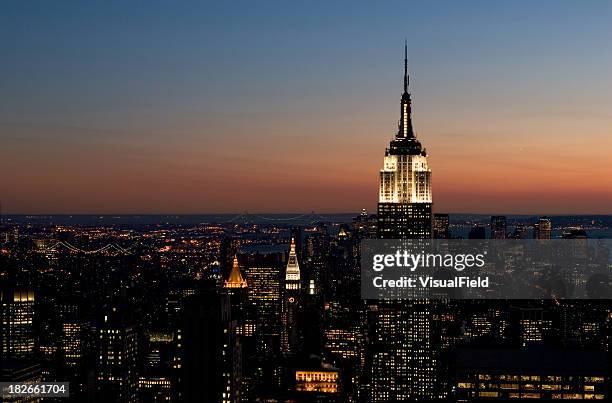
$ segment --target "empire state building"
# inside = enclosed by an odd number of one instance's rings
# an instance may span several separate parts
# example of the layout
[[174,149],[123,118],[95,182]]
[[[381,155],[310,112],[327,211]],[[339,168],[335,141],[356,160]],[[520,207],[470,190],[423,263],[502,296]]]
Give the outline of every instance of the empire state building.
[[409,79],[407,68],[407,49],[405,45],[404,74],[403,93],[401,99],[400,119],[398,132],[385,151],[384,165],[380,172],[379,200],[378,205],[378,237],[388,239],[424,239],[431,238],[432,214],[431,171],[428,166],[426,152],[416,137],[413,129],[411,111],[412,113],[411,96],[408,91]]
[[[368,302],[367,315],[367,345],[365,359],[365,378],[367,401],[378,402],[417,400],[429,400],[443,397],[438,386],[441,382],[438,376],[439,362],[436,348],[438,336],[434,319],[435,305],[424,299],[406,300],[377,300]],[[408,91],[407,51],[405,46],[403,93],[401,99],[401,112],[398,132],[385,152],[384,165],[380,172],[378,215],[378,237],[385,239],[430,239],[432,234],[432,212],[431,171],[428,166],[427,155],[414,133],[411,117],[411,97]],[[411,247],[407,241],[405,247]]]

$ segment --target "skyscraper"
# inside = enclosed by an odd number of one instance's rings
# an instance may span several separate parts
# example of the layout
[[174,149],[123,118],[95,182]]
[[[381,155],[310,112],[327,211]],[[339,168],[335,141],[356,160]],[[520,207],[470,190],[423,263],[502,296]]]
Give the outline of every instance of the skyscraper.
[[231,309],[231,316],[232,320],[236,321],[236,329],[239,335],[251,336],[254,330],[252,324],[247,324],[245,321],[245,308],[247,296],[247,282],[242,275],[237,255],[234,255],[232,266],[232,268],[228,277],[224,282],[224,289],[230,297]]
[[426,151],[417,139],[413,129],[411,113],[411,97],[408,91],[409,79],[407,69],[407,49],[405,45],[404,85],[401,100],[401,109],[399,129],[394,139],[390,142],[390,146],[385,150],[384,165],[380,172],[380,178],[378,212],[378,238],[397,239],[424,239],[431,238],[432,214],[431,171],[428,166]]
[[534,239],[551,239],[552,231],[552,223],[550,219],[546,217],[541,217],[535,225],[534,228]]
[[212,290],[206,290],[199,294],[185,298],[181,337],[184,350],[183,364],[181,369],[181,401],[192,402],[208,402],[233,403],[241,401],[240,388],[242,373],[242,352],[236,329],[236,321],[231,318],[231,309],[230,296],[226,293],[218,293]]
[[272,259],[261,257],[257,254],[246,268],[245,273],[248,280],[248,299],[247,322],[255,323],[257,351],[271,353],[275,346],[279,346],[281,315],[280,274],[282,270],[277,265]]
[[32,360],[34,353],[34,346],[35,342],[34,337],[33,323],[34,317],[34,292],[30,290],[23,290],[8,288],[0,290],[0,359]]
[[[368,304],[367,321],[368,321],[365,378],[367,401],[378,402],[401,401],[412,399],[431,399],[439,396],[434,387],[436,381],[437,359],[434,349],[434,335],[433,306],[428,300],[414,300],[389,301],[381,300]],[[386,150],[383,168],[380,172],[378,215],[378,237],[386,239],[432,239],[432,210],[431,171],[428,166],[427,154],[414,134],[411,118],[411,98],[408,92],[407,50],[405,45],[403,93],[401,99],[401,114],[398,132]]]
[[298,313],[301,303],[301,283],[299,263],[297,257],[295,241],[292,237],[290,248],[288,261],[286,269],[283,305],[283,328],[281,338],[281,348],[283,353],[294,353],[297,349],[299,341],[299,336],[297,320]]
[[112,311],[105,315],[98,331],[99,338],[98,342],[99,350],[99,355],[97,363],[97,389],[96,394],[107,401],[126,402],[138,402],[137,389],[138,382],[137,365],[137,335],[136,326],[125,317],[125,313],[120,311],[117,307],[113,307]]

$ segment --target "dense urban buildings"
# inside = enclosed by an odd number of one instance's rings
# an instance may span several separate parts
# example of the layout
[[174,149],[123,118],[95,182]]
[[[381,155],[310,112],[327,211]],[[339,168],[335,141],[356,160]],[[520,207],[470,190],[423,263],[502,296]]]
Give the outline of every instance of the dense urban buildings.
[[[612,308],[607,301],[447,301],[443,303],[364,301],[360,298],[359,243],[366,237],[377,237],[369,230],[370,214],[329,216],[281,217],[279,222],[252,217],[172,217],[124,218],[120,224],[84,217],[78,222],[65,217],[5,217],[0,249],[2,378],[17,381],[69,381],[71,397],[68,401],[207,401],[216,402],[297,401],[359,402],[432,396],[460,399],[546,396],[609,397],[609,361]],[[579,245],[578,256],[593,238],[611,238],[612,219],[608,217],[551,217],[551,239],[568,238]],[[467,238],[475,223],[483,226],[492,219],[487,216],[449,216],[449,237]],[[508,232],[532,232],[539,217],[507,217]],[[228,272],[222,273],[221,250],[231,244]],[[294,236],[301,231],[301,260]],[[291,310],[289,297],[301,303]]]
[[[530,245],[548,244],[534,240],[565,239],[573,242],[571,258],[610,268],[610,256],[597,241],[612,238],[611,216],[499,216],[434,212],[431,170],[427,153],[414,132],[406,52],[404,48],[404,79],[398,131],[385,151],[376,213],[274,215],[268,214],[157,216],[8,216],[0,222],[0,346],[1,382],[70,382],[70,402],[195,402],[228,403],[269,402],[385,402],[434,400],[457,401],[551,399],[587,399],[610,400],[610,356],[612,344],[612,305],[609,300],[579,301],[560,298],[519,300],[457,300],[416,296],[409,300],[364,300],[361,295],[361,241],[368,239],[398,239],[408,241],[464,239],[529,240]],[[571,275],[572,284],[586,281],[575,272]],[[493,269],[506,270],[501,261]]]

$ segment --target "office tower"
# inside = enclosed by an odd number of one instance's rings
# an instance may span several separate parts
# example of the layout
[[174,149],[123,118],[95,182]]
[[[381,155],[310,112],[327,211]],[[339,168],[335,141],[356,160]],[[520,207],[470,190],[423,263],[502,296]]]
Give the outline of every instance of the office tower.
[[174,347],[175,343],[174,337],[180,337],[177,333],[175,336],[172,332],[159,332],[147,333],[144,360],[144,365],[138,380],[139,398],[140,402],[144,403],[151,402],[169,402],[173,400],[173,389],[176,385],[173,368],[174,358],[176,351]]
[[83,357],[86,352],[84,346],[84,338],[86,331],[85,324],[80,318],[78,304],[70,301],[64,301],[57,304],[57,308],[59,319],[61,323],[60,342],[60,348],[63,355],[65,365],[72,369],[72,374],[76,376],[79,372]]
[[491,216],[491,239],[506,239],[507,233],[507,222],[505,216]]
[[75,320],[76,321],[67,321],[62,324],[61,347],[65,364],[70,367],[75,367],[80,365],[83,352],[82,341],[83,328],[81,323]]
[[[34,358],[35,339],[33,330],[34,312],[34,292],[30,290],[19,289],[11,287],[2,287],[0,291],[0,382],[16,382],[33,383],[42,381],[41,365]],[[7,402],[37,402],[41,401],[38,396],[22,398],[18,397],[14,398],[6,397]]]
[[355,232],[355,236],[359,238],[376,238],[378,229],[377,220],[376,215],[369,215],[366,209],[362,209],[361,213],[357,217],[353,218],[353,231]]
[[34,353],[35,340],[33,328],[35,295],[33,291],[17,289],[7,287],[0,290],[0,334],[1,338],[0,353],[0,359],[7,360],[32,360]]
[[98,330],[98,345],[99,351],[97,363],[96,392],[96,397],[102,401],[129,402],[138,402],[137,349],[138,344],[136,327],[123,310],[118,307],[113,307],[105,316]]
[[247,295],[247,282],[241,274],[240,268],[237,256],[235,254],[233,261],[231,271],[226,281],[225,279],[224,286],[225,292],[229,295],[232,308],[231,314],[232,320],[236,321],[236,330],[238,335],[252,336],[254,331],[254,323],[245,323],[245,314]]
[[468,235],[468,239],[485,239],[486,237],[486,231],[484,226],[480,224],[474,224],[470,230]]
[[296,247],[294,239],[292,237],[290,248],[287,266],[286,265],[285,282],[283,305],[283,326],[281,338],[281,349],[283,353],[294,353],[298,350],[299,341],[298,317],[301,304],[301,284],[300,269],[296,251]]
[[[434,306],[428,300],[377,301],[367,305],[367,335],[368,344],[366,350],[363,394],[367,401],[376,402],[402,401],[413,399],[431,399],[439,396],[435,387],[438,364],[434,346],[435,342],[433,314]],[[403,93],[401,99],[401,114],[398,132],[385,153],[384,166],[380,173],[378,216],[378,237],[386,239],[432,239],[432,215],[431,172],[427,163],[427,154],[414,134],[411,118],[411,98],[408,92],[407,50],[405,46]]]
[[431,239],[432,215],[431,173],[427,161],[427,154],[425,150],[417,139],[413,129],[411,113],[411,97],[408,91],[409,79],[407,69],[407,51],[405,48],[404,89],[401,99],[401,111],[399,129],[394,139],[390,142],[390,146],[385,150],[384,165],[380,172],[380,178],[378,212],[378,238],[395,239]]
[[552,231],[552,223],[550,219],[546,217],[541,217],[535,225],[534,228],[534,239],[551,239]]
[[449,214],[442,214],[438,213],[434,214],[433,229],[434,235],[434,239],[450,239],[449,220]]
[[244,271],[249,285],[247,293],[247,323],[255,323],[256,348],[259,353],[271,353],[279,348],[280,344],[281,322],[281,309],[280,282],[281,270],[277,261],[271,256],[255,256],[250,259]]
[[241,349],[236,333],[236,322],[231,319],[231,307],[228,294],[211,291],[203,291],[201,295],[193,295],[186,298],[181,333],[184,355],[182,359],[181,377],[181,401],[192,402],[207,402],[236,403],[240,401],[240,390],[242,371]]

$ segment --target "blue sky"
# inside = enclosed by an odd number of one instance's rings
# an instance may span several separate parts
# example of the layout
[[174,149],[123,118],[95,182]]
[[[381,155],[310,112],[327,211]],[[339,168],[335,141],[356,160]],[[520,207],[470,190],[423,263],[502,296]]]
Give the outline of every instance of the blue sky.
[[[6,1],[0,15],[0,134],[6,147],[0,153],[5,170],[22,169],[22,184],[9,182],[2,197],[7,210],[18,212],[127,210],[203,212],[240,209],[239,202],[266,211],[352,210],[375,204],[376,177],[386,142],[395,130],[401,86],[402,44],[407,37],[416,130],[430,151],[441,204],[446,210],[466,210],[469,201],[457,191],[456,170],[470,176],[465,159],[475,142],[482,154],[523,141],[516,149],[540,151],[543,143],[559,143],[560,148],[542,158],[552,160],[599,141],[607,148],[612,104],[612,5],[609,1],[347,2],[242,2]],[[253,194],[297,178],[306,184],[306,193],[318,192],[328,197],[275,199]],[[40,171],[56,179],[67,199],[41,191],[36,177]],[[115,186],[106,185],[104,204],[86,178],[109,183],[126,170],[134,174]],[[160,186],[176,196],[156,198],[147,190],[129,197],[118,196],[134,191],[134,182],[148,188]],[[273,175],[275,158],[286,150],[300,155],[280,161],[289,173]],[[507,203],[502,209],[540,211],[546,207],[526,198],[518,209]],[[243,180],[251,185],[248,203],[243,193],[222,186]],[[352,176],[344,185],[319,180],[332,169],[334,179]],[[602,188],[610,183],[609,173],[591,185]],[[585,211],[602,211],[602,204],[579,205]],[[476,209],[489,211],[494,200],[487,199]],[[360,165],[354,171],[337,162],[346,154],[346,165]],[[551,206],[561,213],[576,204]],[[511,154],[504,166],[523,160]],[[342,198],[347,192],[356,193],[349,203]],[[260,172],[244,178],[254,165]],[[494,168],[494,161],[487,161],[486,169]],[[105,164],[116,165],[116,171],[108,170]]]

